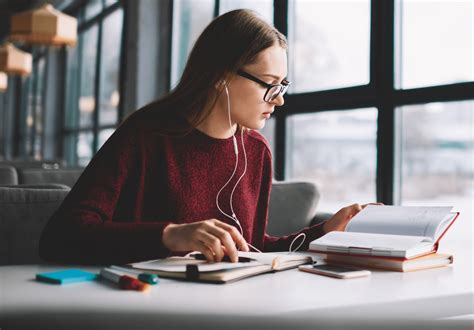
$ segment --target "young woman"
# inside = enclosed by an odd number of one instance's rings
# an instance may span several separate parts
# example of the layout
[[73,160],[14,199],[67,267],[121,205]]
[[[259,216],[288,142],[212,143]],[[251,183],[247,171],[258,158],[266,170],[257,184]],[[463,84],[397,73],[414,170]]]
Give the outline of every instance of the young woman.
[[362,207],[356,204],[343,208],[325,223],[306,228],[300,232],[284,237],[273,237],[266,234],[269,200],[272,181],[272,157],[267,141],[257,130],[262,128],[277,106],[284,105],[283,96],[290,84],[287,80],[287,43],[284,36],[249,10],[235,10],[216,18],[204,31],[197,41],[190,55],[180,82],[168,96],[137,111],[125,120],[95,156],[67,197],[46,226],[40,242],[40,255],[48,261],[95,263],[122,263],[162,257],[189,251],[200,251],[211,261],[220,261],[227,254],[233,262],[237,261],[237,251],[288,251],[292,242],[306,250],[309,242],[330,231],[344,229],[348,222]]

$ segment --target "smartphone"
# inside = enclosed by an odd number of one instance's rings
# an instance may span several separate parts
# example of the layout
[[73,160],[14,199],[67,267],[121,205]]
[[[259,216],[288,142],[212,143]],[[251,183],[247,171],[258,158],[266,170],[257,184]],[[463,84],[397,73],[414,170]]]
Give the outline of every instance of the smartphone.
[[314,264],[310,265],[301,265],[297,268],[301,271],[303,271],[331,277],[343,279],[354,278],[369,276],[371,272],[367,270],[362,270],[358,268],[353,267],[336,265],[322,264]]

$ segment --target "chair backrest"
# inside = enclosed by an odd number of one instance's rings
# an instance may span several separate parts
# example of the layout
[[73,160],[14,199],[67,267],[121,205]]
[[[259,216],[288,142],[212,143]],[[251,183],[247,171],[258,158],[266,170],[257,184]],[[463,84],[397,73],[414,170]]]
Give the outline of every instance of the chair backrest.
[[68,186],[72,188],[82,173],[84,169],[82,168],[64,168],[54,169],[32,168],[17,168],[18,176],[18,182],[21,184],[41,184],[48,183],[63,184]]
[[53,169],[62,168],[65,166],[65,162],[62,160],[56,160],[52,159],[48,160],[22,160],[16,159],[18,160],[2,160],[0,163],[2,165],[7,165],[12,166],[17,169],[20,168],[34,168]]
[[317,185],[312,182],[294,182],[288,181],[282,182],[274,181],[272,185],[272,190],[270,198],[269,211],[269,217],[267,229],[267,233],[271,235],[278,236],[287,235],[298,231],[305,227],[309,226],[316,212],[316,208],[320,198],[320,194]]
[[25,186],[18,186],[0,187],[0,265],[6,265],[36,263],[41,263],[38,252],[38,244],[41,233],[48,220],[59,206],[69,192],[69,187],[62,185],[39,185],[35,186],[31,185]]
[[14,185],[18,184],[18,177],[16,169],[12,166],[8,165],[0,164],[0,185]]

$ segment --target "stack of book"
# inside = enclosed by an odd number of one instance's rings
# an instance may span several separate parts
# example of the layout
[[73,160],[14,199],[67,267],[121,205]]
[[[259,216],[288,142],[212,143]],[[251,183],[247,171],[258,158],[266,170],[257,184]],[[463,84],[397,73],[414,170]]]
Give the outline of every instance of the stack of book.
[[344,232],[333,231],[310,243],[309,251],[324,255],[326,262],[333,264],[352,265],[363,267],[405,272],[446,266],[453,263],[453,255],[437,253],[440,240],[458,217],[459,212],[451,212],[452,207],[409,207],[370,205],[355,216],[348,224]]

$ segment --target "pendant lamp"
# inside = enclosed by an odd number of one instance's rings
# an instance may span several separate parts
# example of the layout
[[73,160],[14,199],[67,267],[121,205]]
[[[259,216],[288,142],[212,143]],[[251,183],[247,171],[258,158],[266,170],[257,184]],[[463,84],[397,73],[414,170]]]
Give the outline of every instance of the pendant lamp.
[[51,4],[46,4],[37,9],[24,12],[11,16],[11,23],[10,40],[15,41],[20,41],[32,44],[36,44],[52,46],[64,46],[62,45],[74,46],[77,41],[77,19],[73,17],[56,10]]
[[20,50],[12,45],[11,43],[8,43],[1,47],[0,48],[0,71],[10,74],[29,75],[32,69],[32,58],[31,54],[25,52]]
[[0,72],[0,92],[5,92],[7,90],[8,84],[8,76],[4,72]]

